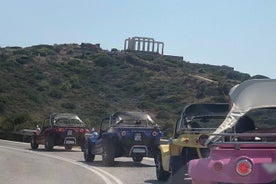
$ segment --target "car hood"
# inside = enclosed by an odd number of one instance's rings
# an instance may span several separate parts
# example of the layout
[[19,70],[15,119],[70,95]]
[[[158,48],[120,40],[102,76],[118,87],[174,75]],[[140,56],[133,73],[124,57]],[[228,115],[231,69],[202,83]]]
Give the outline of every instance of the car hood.
[[[227,129],[233,127],[237,122],[237,120],[247,112],[253,109],[269,107],[276,107],[276,79],[256,79],[250,80],[245,81],[240,84],[235,86],[230,90],[229,94],[231,102],[231,108],[225,119],[222,123],[212,134],[219,134],[223,132]],[[211,141],[215,141],[216,135],[211,135],[204,144],[208,145]]]

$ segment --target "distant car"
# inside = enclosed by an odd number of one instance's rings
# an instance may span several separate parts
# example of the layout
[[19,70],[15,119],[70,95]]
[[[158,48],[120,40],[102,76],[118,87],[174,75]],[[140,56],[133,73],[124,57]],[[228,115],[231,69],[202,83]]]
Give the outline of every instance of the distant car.
[[276,79],[258,79],[245,81],[231,89],[229,95],[231,100],[232,106],[226,118],[220,126],[209,136],[202,136],[199,141],[210,148],[210,156],[207,158],[190,160],[189,165],[188,172],[192,179],[193,184],[219,184],[223,183],[270,184],[276,183],[276,92]]
[[187,163],[192,159],[205,157],[209,156],[209,150],[207,146],[202,146],[199,142],[199,138],[201,135],[205,135],[214,131],[221,123],[225,118],[229,110],[229,103],[195,103],[186,105],[180,115],[180,118],[176,122],[174,133],[172,138],[168,142],[167,144],[160,144],[156,157],[155,161],[156,167],[156,176],[159,181],[166,181],[170,178],[172,183],[183,183],[187,173]]
[[134,162],[141,162],[144,157],[152,157],[156,154],[157,148],[160,142],[160,137],[163,135],[158,125],[154,121],[149,114],[142,112],[131,112],[118,112],[102,120],[100,127],[99,133],[94,132],[85,136],[87,137],[84,152],[84,157],[85,161],[89,162],[94,160],[95,155],[102,155],[102,161],[105,166],[113,166],[115,163],[114,159],[118,157],[132,157]]
[[31,149],[37,149],[39,145],[44,145],[46,150],[49,151],[53,150],[53,146],[64,146],[66,150],[71,150],[73,146],[78,146],[83,147],[85,140],[84,134],[90,132],[86,125],[76,114],[68,113],[54,113],[50,115],[50,119],[46,120],[43,124],[40,130],[40,127],[33,133],[31,141]]

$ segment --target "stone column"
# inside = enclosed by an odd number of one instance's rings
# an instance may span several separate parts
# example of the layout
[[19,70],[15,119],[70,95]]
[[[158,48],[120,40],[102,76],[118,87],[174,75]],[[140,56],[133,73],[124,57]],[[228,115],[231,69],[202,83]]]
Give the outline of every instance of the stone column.
[[144,37],[143,39],[143,49],[141,50],[145,51],[146,41]]
[[164,43],[162,42],[160,42],[162,46],[162,49],[161,53],[163,56],[164,50]]

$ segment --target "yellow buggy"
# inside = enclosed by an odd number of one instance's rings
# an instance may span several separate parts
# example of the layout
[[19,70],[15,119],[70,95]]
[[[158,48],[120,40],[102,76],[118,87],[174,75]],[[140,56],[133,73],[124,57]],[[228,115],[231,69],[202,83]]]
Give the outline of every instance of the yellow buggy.
[[187,172],[187,164],[190,160],[200,158],[207,157],[209,154],[209,149],[199,143],[199,137],[202,135],[207,135],[213,132],[222,122],[225,118],[229,110],[229,105],[226,103],[198,103],[194,104],[190,104],[184,107],[183,111],[181,113],[180,117],[177,121],[175,127],[173,137],[169,139],[167,143],[160,145],[155,157],[156,171],[156,176],[159,181],[167,181],[171,176],[171,183],[183,183]]

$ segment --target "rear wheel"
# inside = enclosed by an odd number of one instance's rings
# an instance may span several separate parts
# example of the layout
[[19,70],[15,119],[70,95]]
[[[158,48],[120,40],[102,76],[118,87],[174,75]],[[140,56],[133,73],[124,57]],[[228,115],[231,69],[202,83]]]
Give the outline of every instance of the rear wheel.
[[182,156],[172,156],[170,159],[171,176],[171,182],[172,184],[177,183],[184,183],[184,179],[187,172],[187,163],[184,162]]
[[103,146],[103,150],[102,157],[103,165],[108,166],[114,166],[115,164],[115,160],[114,162],[115,156],[115,150],[113,144],[109,143],[104,143]]
[[162,160],[162,156],[160,151],[159,150],[155,158],[156,170],[156,175],[158,180],[161,181],[166,181],[168,180],[170,176],[170,172],[164,170],[163,167]]
[[54,140],[52,136],[48,135],[45,140],[45,149],[48,151],[52,151],[54,146]]
[[31,144],[30,142],[31,146],[31,149],[37,149],[38,148],[38,144],[36,142],[36,138],[34,134],[31,139]]
[[133,159],[134,162],[141,162],[143,160],[143,156],[141,155],[133,155],[132,159]]
[[66,150],[69,150],[67,151],[72,150],[72,146],[66,146],[68,145],[64,146]]
[[188,163],[190,160],[199,158],[197,152],[196,148],[183,148],[180,156],[172,156],[170,159],[170,167],[172,175],[171,177],[172,181],[171,183],[188,183],[191,181],[187,181],[189,176],[188,175]]

